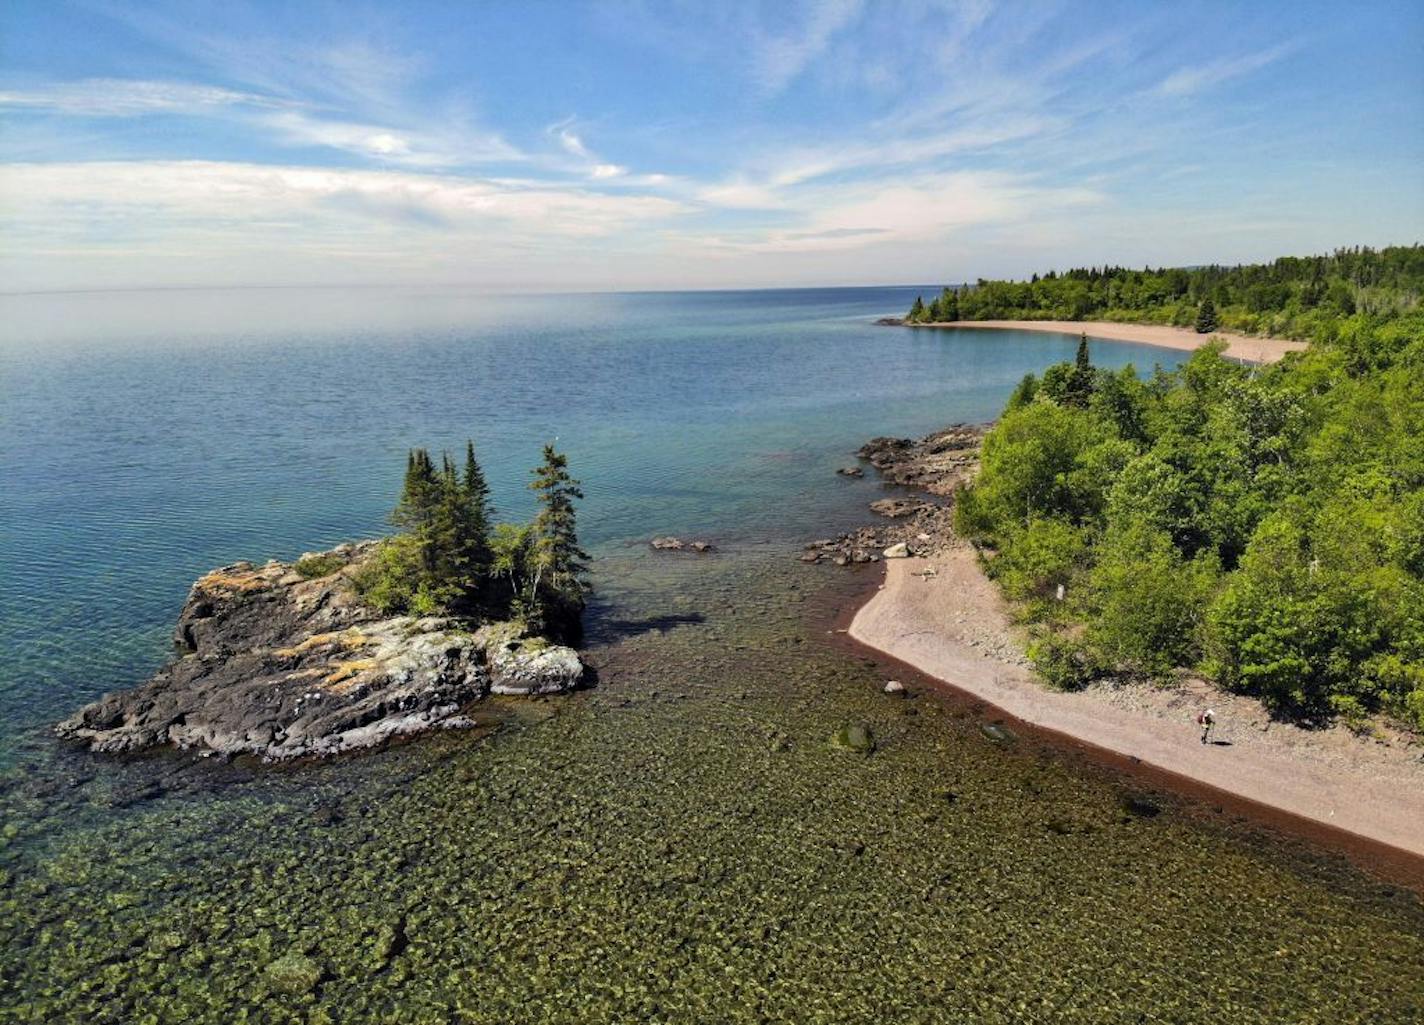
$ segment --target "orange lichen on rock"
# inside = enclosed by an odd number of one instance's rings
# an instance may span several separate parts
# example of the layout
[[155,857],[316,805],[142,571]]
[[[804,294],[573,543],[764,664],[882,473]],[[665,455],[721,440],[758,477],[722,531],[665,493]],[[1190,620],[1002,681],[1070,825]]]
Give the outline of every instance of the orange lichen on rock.
[[344,661],[337,663],[333,672],[326,676],[323,682],[327,687],[338,693],[348,688],[359,674],[378,665],[378,660],[371,658]]
[[266,567],[259,569],[249,567],[244,569],[240,563],[236,565],[213,571],[199,578],[196,584],[198,590],[209,591],[247,593],[268,588],[274,581],[274,576]]
[[273,650],[273,654],[282,658],[296,657],[320,647],[338,644],[347,650],[361,647],[369,643],[369,638],[360,630],[354,627],[343,631],[314,634],[295,646]]

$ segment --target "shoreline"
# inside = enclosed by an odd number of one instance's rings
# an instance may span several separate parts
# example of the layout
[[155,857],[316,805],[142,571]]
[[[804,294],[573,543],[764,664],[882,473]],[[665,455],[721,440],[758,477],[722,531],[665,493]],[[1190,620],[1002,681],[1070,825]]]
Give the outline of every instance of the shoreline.
[[1091,339],[1106,341],[1131,342],[1180,351],[1195,350],[1211,339],[1218,338],[1228,343],[1225,355],[1231,358],[1257,364],[1273,363],[1281,359],[1286,353],[1305,350],[1310,343],[1286,339],[1254,337],[1222,331],[1200,334],[1191,329],[1165,325],[1094,321],[985,320],[910,324],[902,322],[899,326],[915,328],[956,329],[974,328],[1023,330],[1079,336],[1085,333]]
[[[1424,765],[1400,751],[1367,743],[1343,730],[1310,731],[1268,719],[1258,702],[1193,681],[1172,689],[1096,686],[1075,694],[1049,690],[1023,663],[1004,599],[980,569],[974,551],[966,544],[929,557],[886,561],[884,581],[850,619],[846,635],[855,642],[969,698],[983,701],[1025,725],[1091,749],[1124,768],[1149,770],[1185,784],[1177,788],[1225,795],[1251,816],[1340,848],[1420,886],[1424,874]],[[1194,720],[1196,712],[1208,702],[1219,711],[1213,744],[1201,745]],[[930,566],[936,575],[919,576]]]

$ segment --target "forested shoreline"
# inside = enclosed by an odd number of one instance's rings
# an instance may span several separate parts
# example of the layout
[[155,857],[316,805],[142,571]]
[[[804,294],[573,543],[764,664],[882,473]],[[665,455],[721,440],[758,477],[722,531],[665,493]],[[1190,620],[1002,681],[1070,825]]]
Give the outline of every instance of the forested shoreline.
[[[1174,372],[1105,371],[1092,366],[1086,338],[1076,360],[1024,378],[984,444],[981,476],[959,494],[956,527],[980,546],[989,571],[1031,626],[1033,663],[1052,684],[1075,688],[1104,675],[1162,678],[1182,669],[1197,670],[1228,689],[1255,695],[1280,714],[1318,722],[1339,717],[1364,730],[1376,712],[1424,729],[1424,311],[1408,293],[1422,253],[1415,249],[1343,251],[1319,266],[1370,268],[1371,284],[1353,286],[1351,314],[1328,296],[1341,293],[1329,273],[1320,279],[1332,313],[1309,313],[1320,332],[1309,349],[1262,368],[1223,359],[1221,342],[1207,344]],[[1185,273],[1190,283],[1235,291],[1253,275],[1212,269]],[[1279,281],[1297,304],[1301,277]],[[1310,261],[1279,261],[1268,268],[1305,267]],[[1217,307],[1229,324],[1235,301]]]
[[1417,308],[1424,293],[1424,245],[1340,248],[1328,255],[1282,258],[1266,264],[1132,270],[1120,267],[1090,267],[1034,275],[1027,281],[981,280],[972,285],[948,287],[927,303],[919,296],[904,320],[912,324],[991,320],[1094,320],[1171,325],[1209,333],[1216,330],[1327,343],[1337,337],[1355,315],[1389,319]]

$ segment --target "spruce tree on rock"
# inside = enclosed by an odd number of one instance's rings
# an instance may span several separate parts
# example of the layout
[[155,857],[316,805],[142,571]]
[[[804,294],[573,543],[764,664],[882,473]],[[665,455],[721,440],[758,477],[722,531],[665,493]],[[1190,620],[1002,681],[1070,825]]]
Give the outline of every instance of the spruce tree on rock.
[[539,621],[534,625],[567,635],[577,630],[588,587],[586,580],[588,554],[578,546],[574,500],[584,498],[578,482],[567,471],[567,457],[546,444],[543,450],[543,463],[533,471],[534,479],[529,486],[538,494],[540,509],[533,522],[531,603],[526,612]]
[[467,444],[463,481],[464,498],[467,508],[468,524],[468,539],[476,571],[482,573],[488,570],[490,563],[490,534],[493,511],[490,502],[490,488],[475,455],[472,439]]
[[1204,299],[1199,308],[1195,324],[1195,332],[1201,334],[1208,334],[1218,329],[1218,319],[1214,305],[1210,299]]
[[921,296],[917,296],[912,305],[908,318],[910,322],[918,323],[923,321],[926,315],[926,309]]

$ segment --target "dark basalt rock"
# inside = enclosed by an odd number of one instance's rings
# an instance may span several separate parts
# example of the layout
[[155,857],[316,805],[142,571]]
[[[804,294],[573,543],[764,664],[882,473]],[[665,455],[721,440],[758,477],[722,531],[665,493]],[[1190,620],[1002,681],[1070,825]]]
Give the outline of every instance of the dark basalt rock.
[[374,549],[374,543],[342,546],[321,556],[328,573],[310,580],[288,563],[239,563],[208,573],[194,584],[174,634],[181,655],[136,689],[110,693],[56,726],[57,732],[98,752],[129,752],[162,745],[228,755],[254,755],[268,761],[324,756],[374,746],[390,739],[434,728],[461,728],[471,723],[461,710],[490,692],[529,694],[565,691],[578,684],[584,669],[573,649],[523,637],[517,624],[497,624],[472,632],[465,623],[442,617],[385,616],[361,602],[349,574]]

